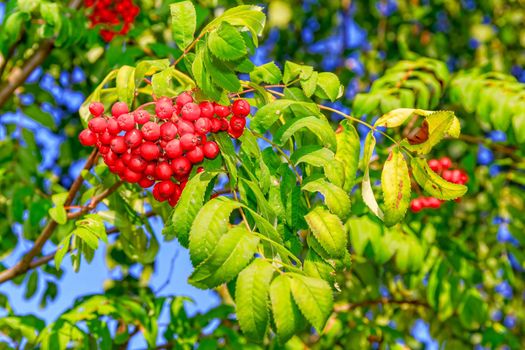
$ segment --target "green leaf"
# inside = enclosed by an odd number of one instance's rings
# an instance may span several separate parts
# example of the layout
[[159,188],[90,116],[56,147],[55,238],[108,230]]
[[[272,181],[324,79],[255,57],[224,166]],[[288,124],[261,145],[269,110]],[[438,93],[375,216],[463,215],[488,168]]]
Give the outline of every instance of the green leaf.
[[319,333],[321,334],[332,311],[333,305],[333,300],[332,291],[328,283],[321,279],[308,277],[294,273],[288,273],[291,277],[291,288],[293,297],[301,312]]
[[330,99],[333,103],[343,92],[343,88],[340,83],[339,78],[334,73],[326,72],[320,72],[317,77],[317,88],[315,92],[316,96],[325,99]]
[[172,20],[171,27],[173,37],[178,47],[183,51],[193,40],[196,27],[196,12],[193,3],[190,1],[182,1],[174,4],[170,4],[171,20]]
[[246,45],[241,35],[235,27],[226,22],[222,22],[218,29],[210,33],[207,43],[210,50],[217,58],[226,61],[236,60],[244,57],[247,53]]
[[145,60],[140,62],[136,65],[134,77],[136,87],[142,83],[145,76],[150,76],[160,71],[167,69],[170,65],[169,59],[160,59],[156,60]]
[[127,65],[121,67],[118,71],[116,79],[116,85],[118,97],[121,102],[125,102],[130,107],[135,95],[135,81],[134,76],[135,72],[135,68]]
[[369,93],[360,93],[355,96],[353,104],[353,113],[355,117],[360,117],[370,113],[377,109],[380,102],[380,97],[377,95]]
[[261,190],[257,184],[252,181],[247,180],[241,177],[239,184],[248,187],[252,192],[254,194],[257,201],[257,206],[263,217],[264,217],[272,223],[275,219],[276,214],[274,210],[270,205]]
[[411,184],[408,166],[402,153],[395,147],[391,152],[384,166],[381,177],[381,182],[383,193],[385,207],[384,208],[384,221],[386,226],[392,226],[401,221],[405,215],[410,202]]
[[334,153],[330,149],[323,147],[319,145],[309,145],[301,147],[297,150],[291,155],[291,159],[292,163],[296,166],[303,163],[318,167],[324,167],[328,164],[333,161],[334,157]]
[[280,145],[284,145],[296,132],[306,127],[311,132],[318,137],[324,147],[335,150],[337,142],[335,136],[335,134],[327,120],[312,116],[307,117],[303,117],[291,119],[284,125],[278,129],[273,138],[278,141]]
[[55,122],[51,114],[44,112],[41,108],[34,104],[33,105],[27,106],[23,108],[23,112],[32,119],[46,127],[52,130],[54,130],[56,126],[55,127]]
[[303,185],[302,189],[310,192],[317,192],[321,193],[324,197],[324,201],[329,210],[343,220],[344,220],[350,215],[351,205],[350,199],[347,193],[341,188],[329,182],[324,179],[318,179],[316,180],[307,182]]
[[461,323],[465,328],[475,330],[473,329],[478,329],[484,324],[487,319],[488,312],[487,309],[487,302],[483,300],[479,292],[475,289],[471,287],[465,294],[462,299],[458,309],[459,318]]
[[337,150],[335,154],[335,159],[340,161],[343,165],[344,171],[344,180],[343,189],[348,192],[350,192],[354,185],[359,163],[360,149],[360,139],[355,127],[345,120],[340,123],[340,127],[336,132]]
[[231,186],[236,186],[237,182],[238,174],[236,165],[237,163],[236,152],[231,138],[225,133],[222,132],[215,135],[215,140],[218,144],[220,149],[221,154],[225,162],[226,167],[228,171],[231,184]]
[[152,75],[151,84],[152,90],[154,95],[159,97],[164,96],[170,96],[172,76],[174,70],[173,66]]
[[307,97],[311,97],[316,91],[318,85],[319,73],[317,72],[313,72],[309,77],[305,79],[301,78],[300,83],[302,89],[304,93]]
[[365,203],[373,214],[383,220],[384,215],[377,202],[372,189],[369,171],[369,165],[372,154],[375,147],[376,141],[373,132],[369,132],[365,140],[363,162],[364,172],[362,184],[362,196]]
[[204,54],[204,63],[207,73],[211,75],[213,82],[218,86],[228,91],[234,92],[238,91],[241,87],[237,74],[224,64],[217,60],[213,60],[211,56],[207,54],[207,50]]
[[340,219],[335,215],[326,210],[321,207],[317,207],[312,210],[304,217],[314,236],[325,251],[333,258],[340,258],[344,256],[347,244],[347,236],[346,231]]
[[419,154],[425,154],[429,153],[436,144],[446,136],[451,127],[455,117],[454,113],[450,111],[440,111],[429,114],[425,119],[428,124],[428,139],[424,142],[419,144],[411,145],[405,145],[408,149]]
[[193,222],[190,233],[189,244],[190,257],[194,266],[198,265],[209,257],[216,247],[222,235],[228,231],[228,220],[231,213],[234,209],[241,207],[241,204],[225,197],[218,197],[206,203],[198,213]]
[[394,128],[400,126],[406,122],[411,115],[415,114],[419,114],[417,109],[409,108],[398,108],[391,111],[383,115],[375,122],[374,126],[384,126],[388,128]]
[[67,213],[64,207],[65,206],[58,206],[49,209],[49,214],[53,220],[57,222],[60,225],[64,225],[67,221]]
[[90,247],[91,249],[96,250],[98,247],[98,238],[92,231],[87,229],[83,227],[78,227],[74,232],[74,234],[78,237]]
[[272,282],[270,288],[270,295],[273,317],[276,327],[277,336],[281,344],[285,343],[303,327],[304,319],[297,305],[292,297],[291,286],[291,280],[288,274],[280,274]]
[[177,237],[177,238],[183,247],[188,248],[189,240],[189,233],[193,222],[198,212],[202,208],[208,186],[215,179],[215,175],[205,172],[197,174],[188,181],[174,210],[170,221],[171,223],[163,232],[167,241]]
[[253,259],[257,246],[259,242],[259,238],[243,227],[238,226],[231,229],[221,237],[212,253],[209,257],[196,267],[189,279],[189,283],[199,288],[205,289],[212,288],[229,281],[239,274],[244,267]]
[[258,37],[262,32],[266,18],[262,11],[262,7],[250,5],[242,5],[227,10],[219,17],[210,22],[201,32],[206,32],[215,28],[222,23],[226,22],[234,26],[239,26],[247,28],[251,33],[253,42],[257,47],[258,41]]
[[28,282],[27,280],[26,290],[24,295],[24,299],[29,299],[36,293],[38,286],[38,272],[34,269],[29,275]]
[[252,119],[250,125],[251,129],[259,132],[264,133],[282,116],[289,112],[292,107],[294,108],[294,112],[302,116],[319,115],[319,109],[316,104],[285,99],[278,99],[266,105],[259,109]]
[[250,72],[250,80],[255,83],[259,84],[263,82],[270,84],[277,84],[281,81],[282,77],[281,71],[273,61],[256,67],[253,71]]
[[259,342],[262,341],[268,328],[269,320],[269,295],[270,285],[274,272],[274,267],[263,259],[256,259],[240,273],[237,279],[235,297],[237,318],[242,331],[247,337]]
[[447,181],[430,169],[425,159],[417,158],[412,158],[411,162],[412,174],[417,183],[428,193],[434,197],[443,200],[451,200],[463,196],[467,190],[466,186],[453,183]]
[[332,284],[335,280],[335,272],[334,268],[323,259],[313,250],[309,249],[305,257],[303,265],[304,271],[308,276],[322,279],[328,281]]
[[512,121],[514,133],[515,133],[517,141],[520,143],[525,143],[525,113],[521,113],[514,116]]
[[58,248],[54,258],[55,262],[56,269],[59,270],[63,259],[69,250],[71,239],[72,234],[69,234],[61,241]]

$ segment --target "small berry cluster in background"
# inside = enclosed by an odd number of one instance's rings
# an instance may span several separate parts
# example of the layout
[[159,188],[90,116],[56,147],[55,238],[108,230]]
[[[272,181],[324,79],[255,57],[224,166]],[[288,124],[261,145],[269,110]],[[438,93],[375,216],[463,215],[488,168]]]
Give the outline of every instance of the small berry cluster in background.
[[125,102],[116,102],[111,109],[111,117],[104,116],[104,105],[97,101],[88,106],[93,117],[88,123],[88,127],[79,134],[81,145],[97,147],[109,169],[126,182],[137,183],[144,188],[153,186],[153,197],[159,201],[168,201],[171,206],[175,206],[194,166],[202,162],[205,158],[212,159],[217,157],[220,150],[216,142],[207,140],[208,133],[228,132],[231,137],[238,138],[243,134],[250,109],[249,103],[241,99],[235,100],[231,107],[205,101],[197,104],[190,93],[184,92],[175,98],[175,105],[169,97],[163,97],[154,102],[155,108],[154,116],[145,110],[146,104],[130,113]]
[[136,16],[139,14],[140,8],[134,4],[132,0],[84,0],[84,5],[88,8],[94,8],[88,16],[91,22],[91,26],[101,25],[100,34],[104,41],[109,42],[117,35],[125,35],[129,30]]
[[[452,162],[450,158],[446,157],[443,157],[439,159],[432,159],[428,161],[429,167],[435,172],[442,176],[445,181],[465,185],[468,181],[468,175],[463,170],[457,169],[452,169]],[[440,208],[442,201],[433,197],[421,197],[423,196],[411,200],[410,207],[411,211],[415,213],[427,208],[436,209]]]

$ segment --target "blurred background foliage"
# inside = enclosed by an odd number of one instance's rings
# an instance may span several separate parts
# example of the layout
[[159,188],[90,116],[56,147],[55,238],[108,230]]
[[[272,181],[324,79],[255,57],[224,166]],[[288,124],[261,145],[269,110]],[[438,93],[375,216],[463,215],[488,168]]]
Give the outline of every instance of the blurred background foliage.
[[[344,98],[326,105],[371,121],[381,115],[381,106],[369,106],[370,96],[380,89],[400,89],[398,82],[409,80],[412,98],[394,94],[382,103],[404,107],[407,100],[417,105],[428,89],[430,98],[422,106],[453,109],[461,120],[463,136],[458,140],[443,143],[432,157],[450,156],[457,167],[468,171],[470,192],[460,202],[443,205],[440,209],[407,215],[404,251],[409,258],[409,269],[393,256],[394,245],[386,228],[366,214],[364,203],[354,203],[363,216],[355,218],[356,228],[352,270],[336,277],[342,290],[336,297],[336,310],[323,336],[307,332],[291,340],[287,348],[349,349],[376,348],[409,349],[525,348],[524,262],[525,221],[521,214],[525,208],[525,135],[525,2],[521,0],[448,0],[292,1],[261,1],[269,21],[252,61],[258,65],[274,60],[281,68],[288,59],[336,73],[346,88]],[[146,0],[137,2],[141,10],[129,32],[105,43],[96,27],[90,28],[82,2],[10,1],[0,3],[0,253],[5,265],[11,265],[37,236],[53,203],[51,194],[63,192],[80,172],[89,151],[79,145],[76,136],[82,128],[77,110],[85,99],[111,69],[149,58],[176,58],[181,54],[171,38],[168,1]],[[159,259],[132,260],[119,242],[111,239],[105,251],[106,268],[119,273],[105,283],[106,294],[95,296],[79,296],[75,306],[49,327],[63,329],[65,320],[87,324],[90,330],[110,325],[113,333],[101,335],[99,348],[115,337],[123,347],[140,348],[141,340],[131,340],[139,331],[169,348],[218,348],[250,348],[226,305],[200,314],[186,315],[179,297],[158,298],[148,285],[156,269],[171,262]],[[2,348],[30,348],[46,324],[41,320],[49,303],[56,305],[61,290],[75,287],[61,283],[62,271],[47,263],[40,269],[23,275],[0,288]],[[155,257],[158,251],[149,242],[161,233],[149,226],[148,210],[136,213],[138,209],[125,205],[120,209],[134,212],[134,223],[121,224],[120,229],[134,230],[140,226],[146,234],[143,248]],[[243,1],[197,1],[197,28],[225,9]],[[27,300],[38,297],[42,309],[21,312],[9,306],[13,293],[22,294]],[[441,62],[406,67],[396,66],[400,61],[414,61],[427,57]],[[119,308],[124,301],[114,296],[126,296],[132,306],[124,317]],[[90,311],[102,298],[115,309]],[[166,219],[167,209],[152,203],[154,213]],[[32,57],[41,57],[28,72],[25,68]],[[395,76],[396,67],[405,69],[406,78]],[[63,235],[60,231],[52,238],[55,245]],[[12,90],[9,85],[18,80],[24,81]],[[90,340],[77,339],[82,349]],[[218,293],[228,302],[227,293],[220,289]],[[369,131],[358,129],[362,138]],[[59,305],[62,311],[74,305]],[[386,150],[376,156],[384,159]]]

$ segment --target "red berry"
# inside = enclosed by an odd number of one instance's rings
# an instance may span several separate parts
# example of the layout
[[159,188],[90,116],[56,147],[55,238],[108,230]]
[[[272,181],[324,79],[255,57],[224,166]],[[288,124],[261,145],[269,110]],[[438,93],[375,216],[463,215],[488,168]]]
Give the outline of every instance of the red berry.
[[136,123],[142,125],[150,121],[151,116],[150,115],[146,110],[138,110],[133,113],[134,117]]
[[202,167],[199,167],[196,172],[199,173],[201,173],[205,171],[206,170]]
[[118,159],[113,166],[110,166],[110,169],[113,173],[118,174],[122,174],[126,168],[126,166],[122,160],[120,159]]
[[450,182],[456,183],[456,184],[460,182],[462,175],[460,170],[456,169],[452,171],[450,179]]
[[203,147],[197,146],[192,150],[186,153],[186,156],[189,161],[194,164],[201,163],[204,159],[204,154],[202,148]]
[[96,133],[101,133],[105,131],[106,131],[107,125],[106,119],[102,117],[95,117],[88,122],[88,126],[90,130]]
[[158,146],[155,143],[151,142],[144,142],[140,147],[140,155],[145,159],[149,161],[158,159],[160,155],[160,150]]
[[107,130],[110,134],[114,135],[118,134],[121,130],[119,125],[117,119],[113,118],[111,118],[107,120]]
[[92,102],[89,106],[89,110],[92,115],[96,117],[98,117],[102,115],[104,111],[104,106],[102,103],[98,102]]
[[179,188],[180,186],[181,192],[182,192],[186,186],[187,184],[187,178],[184,180],[180,181]]
[[127,151],[127,146],[124,137],[120,136],[117,136],[111,141],[110,146],[111,150],[116,153],[119,154],[121,154]]
[[428,161],[428,163],[429,167],[435,172],[440,172],[441,170],[441,162],[436,159],[432,159]]
[[221,125],[220,130],[222,131],[226,131],[228,130],[230,126],[229,122],[226,118],[222,118],[220,119]]
[[186,175],[191,171],[192,165],[190,161],[185,157],[179,157],[171,161],[171,166],[174,174],[179,177],[182,177]]
[[222,118],[223,118],[227,117],[230,113],[230,109],[228,106],[224,106],[219,104],[215,104],[214,109],[215,114],[219,117]]
[[127,153],[124,153],[121,157],[122,160],[126,166],[129,166],[129,164],[131,160],[132,156],[131,154],[126,152]]
[[126,168],[124,171],[123,175],[123,179],[131,183],[135,183],[141,180],[142,178],[142,174],[137,172],[135,172],[129,168]]
[[181,117],[186,120],[190,121],[194,121],[198,119],[200,116],[200,109],[198,105],[192,102],[188,103],[186,103],[181,109]]
[[444,170],[442,173],[442,177],[447,181],[451,182],[452,175],[452,171],[450,170]]
[[418,199],[413,199],[410,204],[410,208],[412,212],[416,213],[422,210],[423,208],[423,206],[420,200]]
[[438,199],[433,197],[429,197],[431,198],[428,198],[428,207],[435,209],[436,209],[440,208],[441,204],[441,201]]
[[187,92],[182,92],[176,99],[176,104],[181,107],[188,103],[194,102],[193,101],[193,99],[191,95]]
[[107,131],[99,135],[98,139],[102,144],[106,145],[109,145],[114,136]]
[[183,150],[185,151],[189,151],[194,149],[198,143],[198,141],[197,137],[193,134],[185,134],[181,136],[180,140],[180,144]]
[[125,131],[129,131],[135,128],[135,122],[134,117],[130,114],[124,113],[126,114],[122,114],[117,118],[118,124],[121,130]]
[[467,174],[466,173],[462,171],[461,174],[460,178],[460,182],[461,184],[465,184],[467,183],[469,178]]
[[204,118],[212,118],[214,115],[214,107],[212,103],[208,101],[204,101],[199,104],[200,110],[200,116]]
[[157,123],[151,121],[144,124],[141,130],[142,130],[143,138],[148,141],[156,141],[159,139],[161,134],[160,127]]
[[167,199],[160,195],[160,189],[157,182],[157,184],[153,187],[152,195],[153,193],[153,196],[157,201],[162,202],[166,200]]
[[143,137],[141,131],[137,129],[132,129],[125,134],[125,141],[128,147],[130,148],[134,148],[139,146],[142,142]]
[[246,119],[242,117],[234,116],[230,119],[230,125],[232,130],[237,131],[242,131],[244,128],[246,124]]
[[123,102],[117,102],[112,106],[111,111],[112,115],[117,118],[121,115],[124,114],[128,113],[129,111],[127,104]]
[[159,194],[163,199],[167,199],[174,194],[176,186],[172,181],[161,181],[154,186],[158,188]]
[[168,200],[169,204],[173,207],[177,204],[180,198],[181,194],[181,190],[179,185],[175,185],[175,189],[172,195]]
[[448,169],[451,167],[452,163],[451,159],[447,157],[442,157],[439,161],[443,170]]
[[220,151],[219,147],[216,142],[212,141],[209,141],[204,144],[202,148],[203,148],[203,152],[205,157],[209,159],[215,159],[218,155]]
[[210,130],[211,128],[211,123],[210,119],[201,117],[202,118],[197,119],[194,124],[195,130],[198,134],[206,135]]
[[168,162],[163,161],[163,162],[158,163],[155,169],[155,175],[156,179],[161,180],[167,180],[171,178],[172,174],[172,170]]
[[146,177],[143,177],[138,183],[141,187],[146,188],[148,188],[152,186],[155,182],[155,181]]
[[170,141],[172,140],[176,137],[178,130],[175,124],[171,122],[166,122],[160,126],[160,134],[162,139],[166,141]]
[[142,173],[145,169],[148,164],[142,157],[135,155],[133,156],[131,156],[131,157],[127,163],[128,167],[132,170],[136,172]]
[[428,197],[422,197],[420,198],[421,206],[422,204],[423,208],[427,208],[430,207],[430,203],[429,199],[431,198]]
[[155,112],[157,116],[161,119],[170,119],[172,116],[174,109],[173,105],[170,99],[162,99],[158,100],[155,105]]
[[244,131],[244,129],[236,130],[232,129],[234,128],[230,128],[228,129],[228,133],[232,138],[236,139],[241,137]]
[[233,101],[232,110],[233,114],[236,116],[246,117],[250,112],[250,106],[249,104],[246,100],[240,99]]
[[119,159],[117,154],[110,150],[108,153],[103,156],[104,160],[105,163],[109,166],[115,165]]
[[143,172],[143,174],[147,176],[153,177],[155,176],[156,162],[150,162],[149,164],[148,162]]
[[194,124],[185,120],[181,119],[177,122],[178,134],[181,136],[185,134],[191,133],[192,135],[195,131],[194,126]]
[[221,120],[220,120],[216,118],[211,118],[210,121],[210,130],[212,133],[216,133],[220,131],[221,129],[221,124],[222,126]]
[[88,129],[84,129],[79,135],[79,140],[82,145],[87,146],[93,146],[96,144],[97,140],[96,136],[92,131]]
[[109,147],[105,145],[102,145],[98,146],[99,153],[101,153],[103,155],[107,154],[110,150],[110,147]]
[[182,156],[183,152],[182,148],[180,144],[180,140],[176,139],[174,139],[167,143],[168,144],[164,147],[167,157],[172,159],[175,158]]

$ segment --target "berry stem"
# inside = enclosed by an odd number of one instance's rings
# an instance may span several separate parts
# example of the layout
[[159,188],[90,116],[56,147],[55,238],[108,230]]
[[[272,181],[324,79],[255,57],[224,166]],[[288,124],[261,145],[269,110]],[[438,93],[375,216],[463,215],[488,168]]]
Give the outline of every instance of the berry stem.
[[192,50],[197,43],[207,32],[208,31],[202,31],[198,37],[193,40],[193,41],[184,51],[174,62],[171,66],[176,67],[179,62]]

